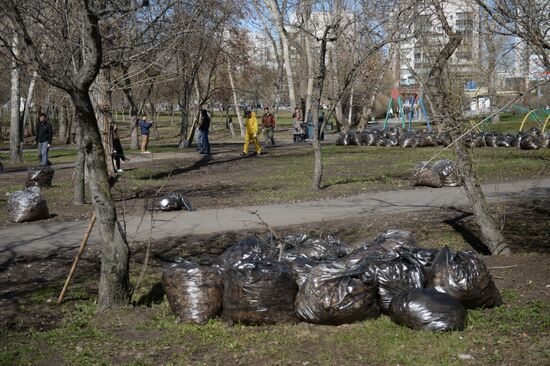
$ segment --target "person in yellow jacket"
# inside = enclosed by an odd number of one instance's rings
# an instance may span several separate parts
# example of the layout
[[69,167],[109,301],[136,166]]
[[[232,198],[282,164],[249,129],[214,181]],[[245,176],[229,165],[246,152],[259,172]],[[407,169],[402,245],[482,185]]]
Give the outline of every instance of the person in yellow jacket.
[[254,143],[256,150],[256,155],[260,157],[261,151],[261,146],[258,139],[257,135],[258,131],[258,124],[255,112],[245,111],[246,125],[245,133],[245,137],[242,156],[248,156],[248,150],[250,142]]

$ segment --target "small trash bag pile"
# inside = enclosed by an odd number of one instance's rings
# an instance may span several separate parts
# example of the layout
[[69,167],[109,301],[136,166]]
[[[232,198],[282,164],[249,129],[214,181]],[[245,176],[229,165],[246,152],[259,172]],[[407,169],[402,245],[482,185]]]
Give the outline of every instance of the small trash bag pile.
[[201,323],[220,314],[225,321],[250,325],[272,324],[302,321],[317,324],[338,325],[375,318],[384,313],[396,323],[415,329],[438,331],[462,330],[466,327],[467,309],[495,307],[503,303],[486,265],[472,252],[453,252],[446,247],[439,249],[420,248],[413,233],[400,230],[390,230],[353,250],[335,237],[322,238],[303,234],[287,235],[278,242],[254,236],[246,239],[227,249],[221,256],[222,268],[185,262],[168,267],[163,274],[163,283],[172,309],[182,322]]
[[42,188],[47,187],[51,187],[51,185],[54,173],[54,169],[49,166],[38,166],[28,170],[28,177],[26,183],[25,182],[26,187],[36,186]]
[[[349,145],[399,147],[423,147],[446,146],[450,145],[452,140],[449,134],[444,132],[437,134],[432,131],[427,130],[409,131],[404,131],[399,127],[390,126],[385,129],[373,128],[366,129],[363,131],[351,132],[347,131],[339,135],[336,140],[336,145],[348,146]],[[464,138],[467,147],[471,148],[492,147],[515,147],[526,150],[544,148],[550,148],[550,131],[543,132],[539,129],[535,127],[527,132],[519,132],[515,134],[492,132],[477,132],[467,134]]]
[[40,192],[40,187],[32,186],[19,191],[14,192],[9,195],[7,204],[8,210],[8,216],[11,221],[17,223],[40,220],[49,218],[49,213],[46,200]]
[[454,187],[462,185],[462,181],[458,172],[455,162],[447,159],[443,159],[435,162],[434,164],[423,162],[417,164],[413,173],[410,179],[411,186],[424,186],[436,188],[443,187],[443,186]]
[[193,211],[191,203],[188,199],[179,193],[172,192],[163,197],[159,198],[155,203],[154,207],[162,211],[171,211],[182,210],[184,209],[188,211]]

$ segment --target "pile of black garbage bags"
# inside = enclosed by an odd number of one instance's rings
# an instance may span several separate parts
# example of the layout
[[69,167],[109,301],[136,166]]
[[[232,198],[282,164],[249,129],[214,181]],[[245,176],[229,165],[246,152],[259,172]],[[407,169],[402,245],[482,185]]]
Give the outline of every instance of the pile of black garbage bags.
[[502,304],[500,294],[482,260],[471,252],[453,252],[447,247],[440,249],[419,248],[414,234],[406,231],[390,230],[354,250],[331,235],[325,238],[300,234],[288,235],[278,242],[254,236],[244,240],[226,250],[216,264],[184,262],[168,265],[163,274],[163,283],[169,303],[179,320],[186,323],[201,323],[220,315],[225,321],[250,325],[303,322],[336,325],[376,318],[383,314],[389,316],[395,323],[416,329],[439,331],[462,330],[466,327],[467,309],[493,307]]
[[[381,146],[392,147],[396,146],[405,147],[423,147],[448,146],[452,141],[450,136],[447,132],[439,133],[435,133],[426,129],[415,131],[405,131],[400,127],[391,126],[385,129],[373,128],[367,129],[361,132],[346,132],[339,135],[336,141],[336,145],[342,145]],[[546,148],[550,147],[550,132],[542,132],[537,128],[533,128],[527,132],[519,132],[515,134],[507,133],[488,132],[470,133],[464,137],[467,146],[471,148],[478,147],[515,147],[526,150],[533,149]]]
[[28,170],[28,174],[24,189],[11,193],[8,197],[7,203],[8,215],[10,221],[17,223],[40,220],[49,218],[49,213],[45,197],[41,193],[41,188],[47,187],[51,186],[54,173],[54,169],[49,166],[37,166]]

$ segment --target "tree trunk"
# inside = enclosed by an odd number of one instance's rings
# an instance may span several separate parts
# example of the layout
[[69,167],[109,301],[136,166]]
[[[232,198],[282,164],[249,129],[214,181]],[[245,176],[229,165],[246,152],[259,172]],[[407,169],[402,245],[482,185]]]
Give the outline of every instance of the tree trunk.
[[390,51],[390,55],[386,58],[380,70],[378,70],[378,76],[375,82],[368,104],[363,107],[360,122],[358,129],[362,131],[366,128],[367,124],[373,113],[375,102],[381,86],[389,65],[393,57],[392,51]]
[[[23,135],[20,116],[20,79],[19,68],[15,60],[12,62],[11,79],[11,99],[10,97],[11,111],[10,138],[10,158],[13,163],[21,162],[23,157],[22,152]],[[19,53],[19,44],[17,35],[14,35],[13,42],[13,54],[17,57]]]
[[73,176],[73,203],[76,205],[81,205],[86,203],[85,200],[85,152],[83,143],[83,139],[82,128],[78,122],[79,121],[75,121],[75,134],[77,149],[77,154],[75,162],[75,166]]
[[333,97],[332,97],[336,104],[334,109],[336,124],[336,129],[339,133],[343,127],[346,128],[344,125],[344,116],[343,114],[341,98],[337,97],[340,92],[340,87],[338,77],[338,65],[336,45],[333,45],[331,55],[332,78],[333,92]]
[[66,144],[67,142],[67,110],[66,106],[63,103],[60,107],[59,118],[58,136],[58,140],[60,144]]
[[29,116],[35,87],[36,81],[38,74],[36,70],[32,74],[31,80],[29,84],[27,95],[27,99],[26,99],[24,108],[22,124],[23,128],[27,128],[29,132],[29,136],[34,136],[35,134],[34,127],[33,129],[32,123],[26,124],[29,120]]
[[488,94],[490,102],[490,109],[492,113],[496,112],[492,119],[492,123],[496,123],[500,122],[500,115],[498,106],[497,93],[496,83],[497,53],[495,42],[493,38],[495,35],[488,19],[485,19],[486,26],[485,39],[487,48],[488,66]]
[[232,74],[231,67],[229,61],[228,62],[228,71],[229,79],[233,97],[234,105],[240,129],[240,133],[242,138],[244,135],[244,126],[240,112],[239,106],[233,79]]
[[130,106],[130,149],[139,149],[138,132],[138,128],[137,124],[139,111],[134,97],[131,82],[128,71],[128,67],[124,65],[121,67],[123,74],[123,91]]
[[502,234],[497,228],[497,224],[491,214],[484,194],[479,183],[473,166],[471,157],[463,141],[459,141],[455,146],[455,152],[457,159],[457,164],[463,180],[465,190],[473,210],[474,219],[480,229],[481,240],[488,248],[492,254],[501,255],[507,255],[511,254],[510,250]]
[[[307,122],[307,117],[312,105],[312,99],[314,83],[314,63],[311,42],[310,38],[306,34],[305,38],[305,42],[307,65],[307,72],[308,74],[306,96],[306,104],[304,114]],[[306,23],[306,27],[308,26]]]
[[352,126],[353,108],[353,97],[354,89],[353,84],[350,90],[349,108],[348,115],[348,126]]
[[88,93],[84,91],[74,91],[71,96],[76,110],[76,119],[82,127],[83,133],[82,144],[86,153],[86,171],[88,176],[90,191],[96,214],[100,234],[102,239],[101,246],[101,263],[100,280],[98,292],[98,310],[102,311],[113,306],[127,304],[129,300],[129,249],[117,219],[115,207],[110,188],[104,149],[94,113],[94,109]]
[[112,141],[111,128],[110,128],[112,107],[109,76],[107,71],[103,69],[99,73],[95,81],[94,96],[95,94],[95,107],[98,127],[99,129],[105,155],[105,160],[107,168],[107,172],[109,176],[114,177],[115,175],[114,166],[112,160],[112,150],[113,152]]

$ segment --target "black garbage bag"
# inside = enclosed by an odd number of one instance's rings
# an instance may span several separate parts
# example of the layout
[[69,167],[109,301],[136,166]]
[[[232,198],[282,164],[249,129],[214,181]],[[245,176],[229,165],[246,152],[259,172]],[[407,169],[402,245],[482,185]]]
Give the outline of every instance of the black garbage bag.
[[541,142],[540,147],[543,148],[549,148],[550,146],[550,132],[544,132],[541,137]]
[[454,255],[448,247],[444,247],[439,252],[433,262],[428,273],[426,287],[433,288],[440,292],[444,292],[460,301],[467,308],[473,308],[484,307],[488,308],[498,306],[502,304],[501,296],[492,278],[490,273],[483,262],[473,252],[456,252]]
[[398,146],[399,142],[397,135],[392,137],[387,137],[385,141],[385,145],[383,146],[389,147],[393,147]]
[[309,274],[314,267],[322,263],[323,262],[313,260],[301,255],[293,255],[285,253],[282,258],[282,262],[286,264],[295,282],[297,283],[298,287],[302,287],[309,275]]
[[360,278],[362,271],[361,266],[357,265],[351,268],[342,263],[334,262],[333,263],[321,264],[313,268],[308,277],[296,296],[296,312],[301,319],[311,323],[336,325],[358,321],[379,316],[379,309],[377,301],[377,288],[375,282],[363,282]]
[[336,144],[338,146],[344,146],[344,136],[343,134],[339,134],[336,139],[335,145]]
[[454,298],[446,294],[438,292],[434,289],[422,288],[418,288],[410,291],[399,294],[394,297],[390,305],[389,311],[390,317],[395,323],[406,326],[410,328],[433,331],[441,331],[464,330],[466,323],[466,311],[462,305]]
[[365,145],[368,146],[374,146],[378,145],[379,135],[375,133],[367,133],[365,136]]
[[39,187],[32,186],[19,191],[17,191],[10,194],[7,201],[8,214],[9,220],[16,223],[40,220],[49,218],[49,211],[47,205],[46,199],[41,195]]
[[438,252],[438,249],[434,249],[426,248],[401,246],[393,250],[400,256],[407,259],[408,261],[416,263],[424,269],[428,269],[430,267]]
[[402,128],[398,126],[389,126],[384,130],[384,134],[387,139],[399,139],[399,137],[402,133]]
[[365,269],[361,280],[368,282],[373,280],[378,284],[379,304],[382,313],[388,314],[391,301],[397,295],[415,288],[422,288],[425,283],[425,278],[423,270],[421,266],[413,261],[409,261],[406,257],[400,257],[396,252],[391,252],[380,258],[375,258],[365,261]]
[[402,147],[416,147],[416,137],[414,132],[412,131],[408,131],[406,132],[400,136],[399,141],[399,145]]
[[412,186],[425,186],[429,187],[438,188],[443,186],[440,175],[435,169],[433,165],[425,162],[423,162],[416,165],[415,169],[412,176],[411,175],[410,181]]
[[160,210],[165,211],[172,211],[185,209],[188,211],[193,211],[192,205],[188,198],[179,193],[172,192],[163,197],[159,198],[155,206],[159,208]]
[[486,146],[491,147],[498,147],[498,145],[499,135],[490,133],[485,135],[485,142]]
[[172,310],[181,322],[186,323],[203,323],[221,313],[223,300],[223,271],[219,267],[211,265],[201,265],[191,262],[186,261],[171,265],[164,270],[162,276],[162,281],[165,293]]
[[273,324],[283,322],[298,322],[294,308],[294,302],[298,287],[286,265],[278,262],[265,261],[253,263],[242,263],[238,266],[225,269],[224,276],[223,318],[234,323],[241,323],[249,325],[260,324]]
[[380,246],[389,251],[403,246],[406,247],[417,247],[416,235],[414,233],[407,231],[394,229],[390,229],[380,235],[374,240],[374,244],[380,245]]
[[438,145],[442,146],[446,146],[445,147],[450,145],[452,141],[452,139],[449,133],[445,132],[438,134],[436,138]]
[[509,134],[499,134],[496,142],[498,147],[512,147],[516,144],[514,142],[515,138],[513,135]]
[[485,141],[484,137],[478,134],[474,133],[467,134],[464,138],[465,143],[468,148],[484,147],[485,145]]
[[516,146],[524,150],[539,149],[540,147],[541,139],[537,136],[530,133],[519,133],[518,136],[517,144]]
[[538,137],[542,136],[542,133],[540,129],[536,127],[532,127],[528,132],[530,134],[536,137]]
[[49,166],[37,166],[28,170],[28,175],[26,183],[26,187],[37,186],[41,188],[47,187],[51,187],[52,180],[54,175],[54,169]]
[[434,135],[434,134],[428,131],[422,130],[417,132],[416,137],[416,146],[419,147],[430,147],[437,146],[438,144],[437,139]]
[[252,236],[245,239],[225,250],[221,256],[221,260],[225,269],[235,266],[239,266],[244,263],[251,262],[253,263],[276,258],[278,254],[276,246],[256,236]]
[[378,243],[368,242],[363,245],[355,249],[350,253],[344,257],[338,259],[338,262],[350,268],[356,265],[360,262],[364,262],[373,258],[380,258],[387,254],[388,251]]
[[455,162],[448,159],[443,159],[434,163],[434,168],[440,176],[443,186],[454,187],[462,185],[462,181],[458,172],[457,167]]
[[297,234],[290,234],[284,237],[283,241],[285,245],[285,255],[296,256],[301,255],[308,259],[316,261],[335,260],[335,259],[346,255],[351,252],[351,249],[337,238],[332,236],[328,236],[324,238],[313,236],[303,233]]

